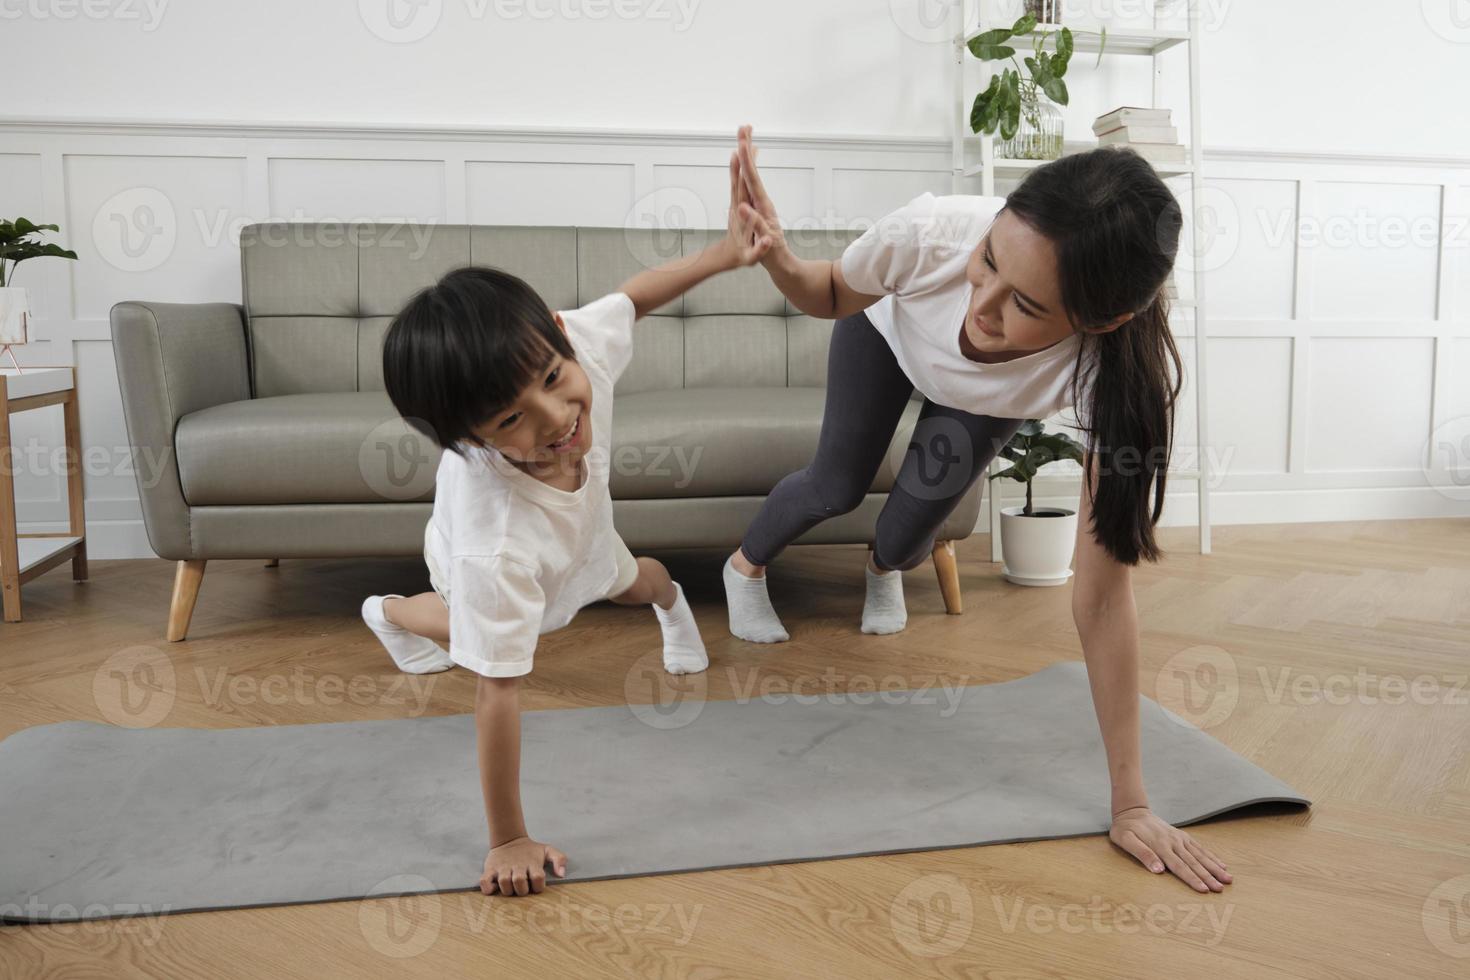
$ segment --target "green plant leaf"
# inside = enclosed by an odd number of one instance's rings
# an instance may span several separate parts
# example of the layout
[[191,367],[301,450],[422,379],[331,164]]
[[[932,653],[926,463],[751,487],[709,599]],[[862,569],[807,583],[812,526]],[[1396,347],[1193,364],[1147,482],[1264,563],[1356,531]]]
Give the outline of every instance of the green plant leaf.
[[1050,77],[1041,83],[1046,95],[1055,102],[1064,106],[1068,104],[1068,91],[1065,83],[1061,78]]
[[1000,135],[1003,140],[1010,140],[1014,138],[1019,129],[1020,109],[1019,97],[1013,97],[1005,107],[1006,112],[1000,123]]
[[1017,36],[1026,34],[1032,31],[1037,25],[1037,20],[1033,15],[1025,14],[1014,23],[1010,30],[1011,36]]
[[1056,43],[1056,52],[1057,56],[1065,61],[1069,60],[1074,50],[1074,39],[1072,33],[1068,27],[1062,27]]
[[986,90],[976,96],[970,115],[970,123],[973,133],[988,132],[993,132],[993,123],[987,127],[986,122],[987,115],[994,116],[990,109],[999,90],[1001,79],[999,75],[991,76],[990,83]]
[[[1007,57],[1011,55],[996,55],[990,52],[999,51],[1012,36],[1010,29],[1001,28],[984,32],[969,41],[967,46],[974,56],[983,60],[994,60],[998,57]],[[1013,54],[1015,50],[1011,49],[1009,53]]]
[[1006,45],[998,45],[976,46],[972,44],[970,49],[975,56],[982,60],[1003,60],[1013,57],[1016,52],[1014,48]]
[[59,231],[59,226],[54,224],[48,225],[38,225],[31,223],[27,218],[17,218],[15,224],[15,231],[19,234],[24,234],[47,230],[54,231]]

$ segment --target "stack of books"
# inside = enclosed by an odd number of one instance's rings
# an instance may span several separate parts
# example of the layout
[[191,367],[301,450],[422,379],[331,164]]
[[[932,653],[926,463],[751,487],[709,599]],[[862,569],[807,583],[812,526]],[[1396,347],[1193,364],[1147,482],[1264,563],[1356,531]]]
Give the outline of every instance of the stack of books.
[[1126,144],[1153,163],[1182,163],[1188,158],[1187,148],[1179,143],[1177,128],[1171,124],[1171,110],[1134,107],[1122,107],[1098,117],[1093,124],[1093,130],[1101,144]]

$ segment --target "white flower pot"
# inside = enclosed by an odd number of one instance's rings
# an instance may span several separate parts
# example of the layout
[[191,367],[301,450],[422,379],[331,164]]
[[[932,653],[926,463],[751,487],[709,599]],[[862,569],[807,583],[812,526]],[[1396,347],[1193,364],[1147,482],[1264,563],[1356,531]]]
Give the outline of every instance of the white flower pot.
[[27,291],[25,287],[0,287],[0,346],[11,344],[20,345],[28,342],[27,332],[29,313]]
[[1056,507],[1035,507],[1031,516],[1025,516],[1023,504],[1001,509],[1001,539],[1004,577],[1012,583],[1030,586],[1056,586],[1065,584],[1073,573],[1071,566],[1077,528],[1077,513],[1073,510]]

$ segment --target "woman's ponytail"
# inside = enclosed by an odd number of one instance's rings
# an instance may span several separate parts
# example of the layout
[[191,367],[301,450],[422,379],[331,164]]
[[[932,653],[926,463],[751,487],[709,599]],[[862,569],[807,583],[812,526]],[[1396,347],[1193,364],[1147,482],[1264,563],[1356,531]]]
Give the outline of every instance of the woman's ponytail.
[[[1088,434],[1090,447],[1084,466],[1097,465],[1098,476],[1091,533],[1116,561],[1130,566],[1162,557],[1153,530],[1162,514],[1173,436],[1176,403],[1182,386],[1182,363],[1169,323],[1170,305],[1163,286],[1174,264],[1183,218],[1178,202],[1147,161],[1124,146],[1108,146],[1062,158],[1034,170],[1008,198],[1005,208],[1051,241],[1056,248],[1061,299],[1082,339],[1072,386],[1080,430]],[[1134,315],[1115,328],[1111,323],[1127,312]]]

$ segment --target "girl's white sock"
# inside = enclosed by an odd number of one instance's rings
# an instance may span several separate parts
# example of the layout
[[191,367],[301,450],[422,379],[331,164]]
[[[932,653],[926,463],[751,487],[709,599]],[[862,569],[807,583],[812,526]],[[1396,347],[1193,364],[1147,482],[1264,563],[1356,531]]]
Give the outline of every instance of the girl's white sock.
[[770,603],[765,577],[753,578],[744,575],[733,567],[733,554],[724,565],[723,578],[727,598],[730,632],[737,637],[751,642],[764,643],[783,642],[789,640],[789,636]]
[[901,572],[896,570],[881,574],[875,574],[870,565],[865,568],[866,580],[866,594],[862,617],[861,631],[866,634],[891,634],[903,630],[906,625],[906,608],[903,593]]
[[383,611],[383,603],[386,598],[404,598],[399,595],[391,594],[386,596],[369,596],[364,602],[361,610],[362,618],[382,643],[400,670],[415,674],[443,671],[454,665],[448,653],[432,640],[418,635],[389,621]]
[[676,598],[671,608],[666,610],[654,602],[653,607],[660,624],[663,640],[663,660],[666,671],[672,674],[687,674],[700,672],[708,668],[708,657],[694,617],[679,583],[675,582]]

